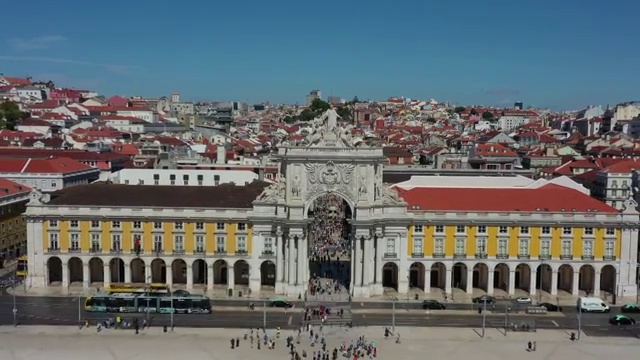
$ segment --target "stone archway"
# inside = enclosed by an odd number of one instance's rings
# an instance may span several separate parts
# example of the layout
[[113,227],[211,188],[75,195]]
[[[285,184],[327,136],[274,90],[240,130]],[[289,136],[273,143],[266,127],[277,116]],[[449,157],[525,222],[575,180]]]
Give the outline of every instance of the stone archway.
[[83,263],[81,259],[77,257],[73,257],[69,259],[68,264],[69,279],[69,284],[78,283],[82,283],[84,278],[83,269]]
[[202,259],[196,259],[192,265],[193,281],[194,284],[200,284],[207,285],[207,278],[208,274],[206,262]]
[[500,263],[495,266],[494,272],[494,289],[501,289],[507,292],[509,287],[509,272],[510,270],[508,265],[504,263]]
[[588,295],[594,293],[595,289],[595,270],[593,266],[589,265],[584,265],[580,267],[579,274],[579,290],[584,291]]
[[260,267],[261,281],[261,286],[266,286],[275,287],[276,277],[276,266],[271,260],[267,260],[262,263]]
[[446,266],[440,262],[432,264],[430,273],[431,279],[431,286],[444,290],[446,289]]
[[382,282],[383,287],[392,288],[396,290],[398,289],[398,267],[394,262],[385,263],[383,267]]
[[[574,271],[572,265],[564,264],[559,267],[557,276],[558,278],[558,290],[563,290],[569,293],[572,293],[573,287],[573,275]],[[571,295],[577,295],[576,293]]]
[[605,265],[601,270],[600,287],[601,291],[608,292],[612,294],[615,293],[617,282],[617,272],[614,266],[610,265]]
[[489,269],[486,263],[478,263],[474,265],[473,272],[473,288],[478,288],[483,290],[486,292],[488,291],[488,287]]
[[219,259],[221,260],[216,260],[213,265],[214,280],[214,284],[228,285],[228,265],[226,261]]
[[57,257],[52,257],[47,260],[48,280],[49,284],[60,282],[62,282],[63,267],[61,259]]
[[417,288],[425,291],[425,267],[421,262],[416,262],[411,264],[410,268],[409,281],[409,288]]
[[523,290],[530,294],[532,286],[531,281],[531,267],[527,264],[521,263],[516,266],[515,274],[515,288]]
[[243,260],[238,260],[240,261],[236,261],[233,267],[234,271],[234,281],[235,285],[242,285],[249,286],[249,266],[247,262]]
[[128,281],[125,278],[125,264],[123,260],[119,258],[112,258],[109,263],[109,269],[111,281],[113,283],[124,283]]
[[104,264],[103,260],[97,257],[89,259],[89,283],[104,283]]
[[145,261],[140,258],[135,258],[131,261],[130,265],[131,283],[146,283],[147,281],[145,271]]
[[166,283],[166,264],[164,260],[159,258],[155,258],[151,263],[151,283]]
[[182,259],[175,259],[171,264],[172,280],[173,284],[187,284],[187,266],[186,262]]
[[466,285],[468,280],[467,277],[467,266],[463,263],[454,263],[452,270],[452,283],[450,284],[452,288],[458,288],[464,290],[466,289]]
[[536,276],[536,288],[542,291],[547,291],[545,292],[551,293],[553,271],[550,265],[546,264],[542,264],[537,267]]

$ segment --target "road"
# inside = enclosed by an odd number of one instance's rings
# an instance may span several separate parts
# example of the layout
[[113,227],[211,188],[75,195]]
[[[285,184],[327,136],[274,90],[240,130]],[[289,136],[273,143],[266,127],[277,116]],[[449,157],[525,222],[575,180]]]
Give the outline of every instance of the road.
[[[16,297],[16,303],[18,323],[22,325],[78,325],[78,299],[68,298]],[[206,315],[174,315],[174,326],[203,327],[250,328],[263,327],[263,313],[258,306],[255,311],[241,310],[226,310],[214,307],[214,313]],[[436,311],[427,312],[398,309],[395,313],[395,326],[482,328],[483,317],[475,311],[457,314],[440,314]],[[588,336],[625,336],[640,337],[640,325],[627,327],[612,326],[608,324],[609,314],[582,314],[582,329]],[[567,313],[562,316],[553,316],[543,315],[534,317],[515,314],[508,314],[507,322],[516,324],[527,323],[540,329],[565,329],[568,333],[577,329],[577,313]],[[373,310],[365,311],[354,309],[352,319],[353,327],[392,326],[394,314],[388,311],[377,313]],[[284,329],[292,329],[302,322],[302,313],[292,311],[286,312],[282,309],[271,309],[267,313],[267,326],[271,328],[280,327]],[[13,324],[13,297],[3,295],[0,299],[0,324],[8,325]],[[505,315],[500,313],[486,315],[486,327],[505,329]],[[85,312],[81,305],[80,318],[93,322],[115,316],[109,314]],[[150,314],[152,325],[170,325],[170,315]],[[138,314],[134,316],[144,318],[147,314]],[[125,319],[134,315],[124,314]]]

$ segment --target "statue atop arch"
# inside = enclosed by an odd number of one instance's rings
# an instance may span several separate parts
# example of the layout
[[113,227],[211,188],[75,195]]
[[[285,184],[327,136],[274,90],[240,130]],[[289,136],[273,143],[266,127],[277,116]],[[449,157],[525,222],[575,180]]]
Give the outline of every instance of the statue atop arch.
[[307,137],[307,144],[311,147],[353,147],[351,135],[352,126],[343,127],[338,123],[339,115],[335,109],[330,108],[310,122],[310,127],[313,129]]

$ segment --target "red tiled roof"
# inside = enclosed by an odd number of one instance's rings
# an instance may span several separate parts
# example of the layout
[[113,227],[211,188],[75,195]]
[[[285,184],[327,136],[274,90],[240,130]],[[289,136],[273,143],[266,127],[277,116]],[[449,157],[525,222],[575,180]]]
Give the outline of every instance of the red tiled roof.
[[634,160],[625,160],[611,165],[601,170],[602,172],[611,173],[630,173],[634,170],[640,170],[640,161]]
[[535,189],[470,188],[417,187],[409,190],[398,189],[400,196],[407,202],[409,210],[414,210],[427,211],[491,212],[562,212],[562,208],[567,212],[591,212],[595,210],[602,213],[615,213],[619,211],[606,204],[576,190],[552,184]]
[[21,120],[18,125],[19,126],[39,126],[48,127],[52,126],[52,124],[46,121],[40,119],[34,118],[27,118],[22,120]]
[[59,106],[59,102],[56,100],[45,100],[41,102],[33,104],[28,107],[31,109],[53,109]]
[[31,81],[29,79],[21,78],[7,77],[3,76],[4,79],[12,85],[17,85],[26,86],[31,85]]
[[30,193],[32,189],[29,187],[12,181],[4,178],[0,178],[0,199],[6,196],[10,196],[22,193]]
[[0,173],[52,173],[63,174],[79,172],[92,169],[93,168],[75,160],[69,158],[57,157],[44,159],[40,158],[33,159],[33,158],[26,159],[8,158],[0,159]]
[[518,155],[515,152],[499,144],[477,144],[475,148],[475,153],[477,156],[500,157],[513,157]]
[[99,152],[80,150],[68,150],[46,149],[14,148],[0,148],[0,159],[5,158],[38,158],[61,157],[69,158],[80,161],[124,161],[130,157],[116,152]]

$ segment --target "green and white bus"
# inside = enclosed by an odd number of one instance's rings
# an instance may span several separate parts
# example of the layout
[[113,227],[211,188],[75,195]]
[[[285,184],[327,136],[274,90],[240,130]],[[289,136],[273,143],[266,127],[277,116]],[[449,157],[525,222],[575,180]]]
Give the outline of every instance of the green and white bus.
[[85,311],[90,312],[113,313],[157,313],[168,314],[172,313],[181,314],[206,314],[211,313],[211,303],[209,297],[199,296],[178,297],[164,296],[161,297],[132,294],[101,294],[85,298]]

